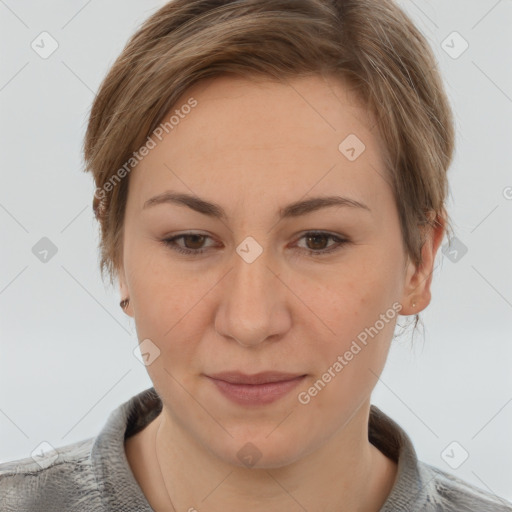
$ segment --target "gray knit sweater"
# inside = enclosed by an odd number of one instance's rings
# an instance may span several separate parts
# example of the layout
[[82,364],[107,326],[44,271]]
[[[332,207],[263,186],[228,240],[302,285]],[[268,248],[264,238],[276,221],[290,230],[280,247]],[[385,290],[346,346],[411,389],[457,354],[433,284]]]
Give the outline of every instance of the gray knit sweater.
[[[56,449],[58,456],[51,452],[34,460],[30,457],[0,464],[0,512],[82,512],[151,512],[152,510],[131,471],[124,449],[124,439],[138,432],[158,415],[163,405],[155,389],[151,387],[128,400],[113,411],[99,434],[95,437]],[[372,404],[369,425],[369,440],[386,455],[398,462],[398,473],[392,490],[380,512],[442,511],[459,512],[512,512],[512,504],[500,498],[485,492],[445,472],[418,460],[410,439],[398,425]]]

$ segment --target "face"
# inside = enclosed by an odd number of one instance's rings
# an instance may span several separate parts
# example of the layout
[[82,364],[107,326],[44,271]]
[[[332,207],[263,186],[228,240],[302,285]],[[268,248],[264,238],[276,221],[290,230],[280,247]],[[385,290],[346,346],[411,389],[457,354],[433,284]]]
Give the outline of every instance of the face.
[[[166,119],[178,108],[182,114],[164,136],[131,173],[124,229],[122,268],[120,272],[121,297],[131,297],[127,313],[134,317],[139,342],[145,341],[151,355],[147,370],[169,416],[192,439],[226,462],[240,465],[239,452],[249,441],[257,447],[260,467],[287,464],[315,450],[337,433],[369,398],[385,362],[398,314],[414,314],[428,305],[431,263],[439,241],[426,245],[424,274],[409,262],[404,252],[397,210],[384,170],[384,148],[371,116],[341,80],[313,75],[284,84],[225,75],[200,82],[184,93]],[[222,372],[239,372],[250,375],[270,371],[302,376],[286,393],[282,384],[273,389],[280,394],[269,402],[268,393],[253,401],[227,396],[209,376]],[[197,202],[149,201],[165,193],[191,195]],[[179,109],[192,98],[196,107]],[[418,305],[414,311],[409,308],[413,298]]]

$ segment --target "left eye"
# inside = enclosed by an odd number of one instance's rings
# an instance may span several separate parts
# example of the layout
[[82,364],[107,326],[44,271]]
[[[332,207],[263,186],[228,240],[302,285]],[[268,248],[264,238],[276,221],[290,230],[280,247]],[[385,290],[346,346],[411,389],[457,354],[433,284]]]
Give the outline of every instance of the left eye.
[[[343,245],[349,243],[348,239],[337,236],[329,233],[323,232],[310,232],[303,235],[300,239],[305,239],[306,243],[313,242],[314,249],[307,248],[303,249],[311,255],[318,256],[331,253],[336,251],[340,249]],[[325,248],[318,247],[318,243],[323,246],[323,242],[327,242],[329,240],[333,240],[335,243]]]
[[[342,245],[349,243],[349,240],[337,236],[326,232],[306,232],[299,240],[305,239],[307,244],[313,242],[314,249],[304,248],[300,249],[314,256],[319,256],[331,253],[340,249]],[[191,233],[186,233],[162,240],[165,245],[178,252],[189,255],[198,255],[204,253],[207,249],[201,247],[206,239],[212,238],[206,235]],[[333,240],[335,243],[328,248],[318,247],[323,245],[327,240]],[[176,240],[184,240],[186,247],[177,244]]]

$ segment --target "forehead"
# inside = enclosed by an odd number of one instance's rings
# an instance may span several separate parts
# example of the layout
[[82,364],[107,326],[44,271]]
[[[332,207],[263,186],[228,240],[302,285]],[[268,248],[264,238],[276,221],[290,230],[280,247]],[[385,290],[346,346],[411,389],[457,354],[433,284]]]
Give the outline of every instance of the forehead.
[[[337,78],[316,75],[289,80],[285,83],[256,78],[244,78],[233,75],[225,75],[202,80],[186,90],[163,120],[164,124],[174,114],[174,122],[163,132],[161,141],[153,137],[157,144],[139,164],[130,179],[136,183],[130,186],[139,208],[148,197],[169,188],[211,196],[233,202],[233,188],[237,188],[241,198],[250,191],[254,195],[282,195],[283,199],[305,195],[313,186],[317,192],[330,191],[334,187],[345,193],[361,191],[375,195],[377,186],[382,188],[384,171],[382,143],[372,115],[358,99],[348,84]],[[192,109],[182,107],[192,100],[197,103]],[[353,154],[345,152],[355,147],[356,159]]]
[[304,147],[337,147],[338,138],[346,132],[357,133],[363,139],[371,136],[375,124],[371,114],[347,83],[335,78],[316,75],[279,82],[258,77],[244,78],[231,74],[227,74],[197,82],[179,98],[172,110],[180,109],[192,96],[199,104],[172,130],[174,135],[183,134],[186,125],[194,132],[194,138],[202,143],[195,148],[203,154],[221,141],[223,147],[230,146],[237,147],[242,142],[244,148],[259,147],[270,149],[282,147],[286,144],[300,144]]

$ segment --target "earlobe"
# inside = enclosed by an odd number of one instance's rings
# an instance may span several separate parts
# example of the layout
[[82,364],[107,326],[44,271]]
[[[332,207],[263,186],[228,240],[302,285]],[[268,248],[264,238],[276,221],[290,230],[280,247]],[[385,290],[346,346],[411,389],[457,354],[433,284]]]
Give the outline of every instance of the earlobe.
[[404,316],[416,314],[421,310],[418,306],[419,300],[417,286],[415,283],[417,282],[418,270],[417,266],[412,262],[408,255],[407,260],[407,265],[405,275],[403,296],[401,302],[402,308],[399,313]]
[[405,279],[401,315],[409,315],[416,314],[425,309],[429,304],[431,300],[431,282],[435,268],[434,266],[436,255],[444,235],[445,229],[444,218],[439,218],[423,227],[424,235],[424,242],[421,251],[421,263],[417,266],[408,259],[408,264]]
[[132,308],[130,302],[129,291],[124,274],[123,270],[119,270],[118,273],[119,286],[120,298],[120,302],[119,304],[122,310],[129,316],[133,316]]

